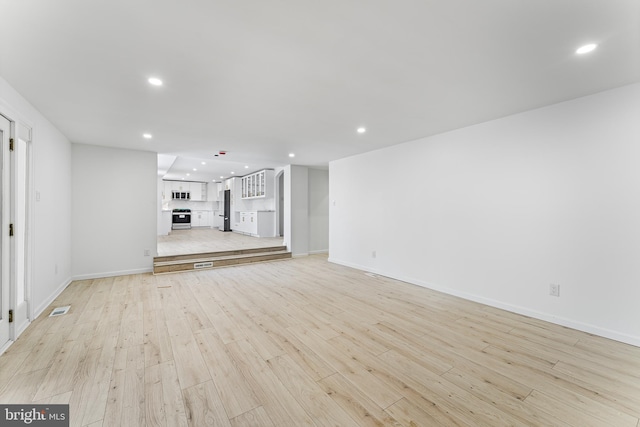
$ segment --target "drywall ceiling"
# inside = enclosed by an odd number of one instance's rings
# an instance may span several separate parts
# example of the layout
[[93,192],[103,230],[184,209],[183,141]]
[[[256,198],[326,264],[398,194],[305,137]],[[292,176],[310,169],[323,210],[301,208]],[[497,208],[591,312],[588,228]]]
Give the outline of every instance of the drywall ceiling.
[[[640,81],[640,3],[636,0],[397,0],[302,0],[221,1],[189,0],[0,0],[0,74],[73,142],[154,151],[176,160],[161,171],[178,180],[204,160],[209,168],[199,179],[208,180],[246,166],[252,170],[291,163],[322,167],[332,160],[442,132]],[[575,49],[586,43],[598,43],[599,47],[590,55],[576,56]],[[164,85],[157,88],[146,83],[150,75],[163,79]],[[355,130],[362,125],[368,130],[361,135]],[[213,156],[221,150],[228,152],[223,158]],[[141,136],[147,132],[154,136],[148,140]]]

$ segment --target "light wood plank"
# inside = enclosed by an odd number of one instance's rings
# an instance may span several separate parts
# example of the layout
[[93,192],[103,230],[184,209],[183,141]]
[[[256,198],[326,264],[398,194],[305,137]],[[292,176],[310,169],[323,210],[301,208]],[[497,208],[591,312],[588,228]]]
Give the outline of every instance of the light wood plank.
[[[284,262],[161,276],[143,274],[73,282],[0,358],[0,400],[4,403],[69,403],[72,409],[71,426],[165,425],[182,427],[190,424],[303,426],[326,425],[549,425],[640,426],[640,352],[638,348],[411,285],[327,262],[324,256],[311,256]],[[55,318],[47,317],[52,307],[71,304],[70,314]]]
[[319,385],[304,373],[288,355],[276,357],[267,361],[268,365],[293,396],[312,418],[314,422],[317,426],[342,426],[346,427],[351,426],[357,426],[353,419],[323,391]]
[[212,381],[207,382],[193,386],[183,390],[188,425],[195,427],[214,426],[218,427],[231,426],[231,424],[215,388]]
[[323,389],[333,400],[361,426],[369,426],[373,427],[388,426],[400,426],[401,424],[384,411],[373,401],[340,374],[336,373],[317,382]]
[[250,384],[271,420],[278,426],[311,426],[315,425],[309,416],[293,397],[287,389],[250,344],[248,341],[237,341],[226,345],[234,358],[245,378]]
[[234,418],[261,405],[259,401],[240,372],[221,339],[214,330],[211,328],[198,331],[194,334],[199,348],[208,367],[209,371],[227,414],[230,418]]
[[147,427],[160,427],[166,425],[166,420],[164,403],[162,379],[162,371],[161,366],[157,364],[144,369],[144,394],[145,420]]
[[252,410],[238,416],[230,420],[233,427],[277,427],[272,421],[269,417],[264,408],[260,406]]

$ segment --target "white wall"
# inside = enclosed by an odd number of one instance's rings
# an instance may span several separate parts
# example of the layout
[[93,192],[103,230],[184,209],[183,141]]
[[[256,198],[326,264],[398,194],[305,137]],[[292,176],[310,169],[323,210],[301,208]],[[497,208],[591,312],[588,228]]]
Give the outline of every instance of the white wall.
[[[637,84],[330,163],[330,260],[555,322],[640,346],[640,267],[640,84]],[[561,284],[560,298],[549,296],[549,283]]]
[[284,168],[284,208],[285,212],[284,223],[284,241],[293,256],[304,256],[309,254],[309,216],[308,212],[309,208],[308,197],[308,168],[303,166],[293,165],[289,165]]
[[329,245],[329,174],[328,170],[323,170],[308,168],[308,205],[309,227],[309,253],[324,253],[328,251]]
[[[32,128],[32,153],[31,176],[33,180],[30,184],[31,191],[28,197],[31,208],[31,241],[29,265],[32,290],[32,310],[37,317],[48,305],[71,281],[71,145],[67,138],[63,135],[24,98],[0,77],[0,113],[14,121]],[[40,194],[37,200],[35,194]]]
[[[72,211],[73,226],[72,239],[72,271],[75,279],[107,276],[151,271],[153,258],[156,250],[157,232],[157,160],[156,153],[78,144],[72,144],[72,192],[73,196]],[[145,249],[149,249],[149,256],[144,255]]]

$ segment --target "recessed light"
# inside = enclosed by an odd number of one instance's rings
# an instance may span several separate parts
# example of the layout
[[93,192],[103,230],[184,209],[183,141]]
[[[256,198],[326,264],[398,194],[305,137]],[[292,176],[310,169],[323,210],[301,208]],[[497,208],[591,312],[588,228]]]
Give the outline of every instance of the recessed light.
[[232,171],[231,174],[235,174],[236,173]]
[[204,162],[201,162],[202,165],[206,165],[206,162],[202,161]]
[[357,132],[361,134],[366,132],[366,128],[362,127],[359,127],[357,130]]
[[195,168],[193,168],[193,171],[197,171],[197,169]]
[[150,77],[148,80],[148,81],[151,85],[158,86],[162,86],[163,84],[162,80],[158,78],[154,77]]
[[152,137],[152,135],[148,133],[145,133],[141,136],[143,136],[143,138],[147,139],[151,139]]
[[295,154],[293,153],[289,153],[288,157],[289,156],[291,158],[295,157]]
[[180,179],[185,180],[184,176],[183,178]]
[[188,176],[190,176],[190,173],[185,174]]
[[245,165],[244,168],[247,169],[250,167],[247,165]]
[[586,44],[588,45],[581,46],[581,47],[577,49],[575,53],[580,55],[585,54],[591,52],[596,49],[598,45],[596,44]]
[[225,178],[223,177],[225,176],[220,176],[221,179]]

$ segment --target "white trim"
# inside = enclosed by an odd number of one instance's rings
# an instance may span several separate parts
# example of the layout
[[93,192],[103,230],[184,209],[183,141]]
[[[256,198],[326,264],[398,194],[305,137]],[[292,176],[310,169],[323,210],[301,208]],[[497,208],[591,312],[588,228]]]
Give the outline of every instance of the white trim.
[[109,272],[98,273],[94,273],[82,275],[77,275],[72,278],[73,281],[84,280],[102,278],[120,276],[139,274],[152,273],[154,269],[150,268],[143,268],[139,269],[126,270]]
[[329,253],[328,249],[323,249],[321,250],[309,251],[309,255],[318,254],[327,254]]
[[0,349],[0,355],[1,355],[15,342],[12,340],[8,340],[6,344],[1,348]]
[[307,252],[303,253],[292,254],[292,258],[305,257],[309,256],[309,253]]
[[13,121],[18,122],[32,129],[31,139],[31,143],[33,140],[33,131],[35,128],[35,122],[31,121],[26,118],[16,110],[10,106],[7,102],[0,98],[0,114],[5,115],[5,116],[9,115]]
[[495,300],[464,292],[416,279],[408,277],[389,275],[384,272],[355,264],[340,261],[333,258],[328,258],[329,262],[353,268],[426,288],[446,294],[458,297],[515,313],[534,318],[581,331],[635,346],[640,348],[640,336],[635,336],[626,334],[567,318],[558,316]]
[[47,308],[66,288],[72,281],[71,277],[64,282],[44,301],[37,307],[35,308],[34,313],[34,319],[44,312]]
[[16,340],[20,335],[31,323],[31,321],[28,317],[23,323],[19,325],[15,325],[15,328]]

